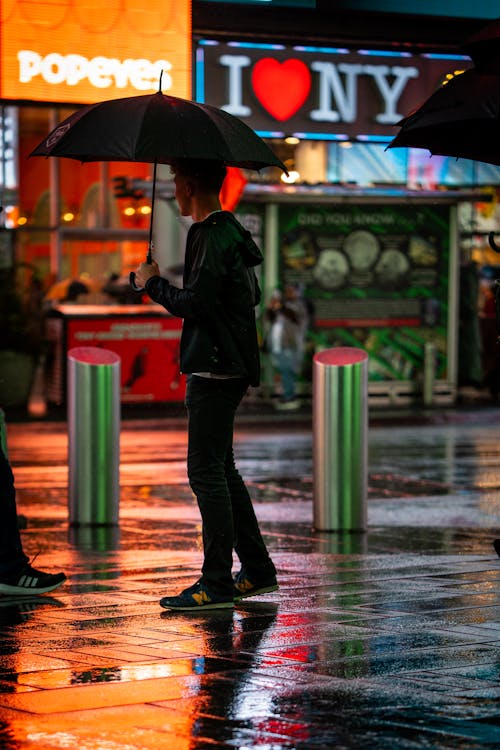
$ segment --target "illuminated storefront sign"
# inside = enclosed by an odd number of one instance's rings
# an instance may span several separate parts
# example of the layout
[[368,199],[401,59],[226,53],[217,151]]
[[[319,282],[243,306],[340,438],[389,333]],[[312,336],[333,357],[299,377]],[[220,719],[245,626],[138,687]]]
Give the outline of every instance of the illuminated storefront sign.
[[431,94],[450,71],[471,66],[469,58],[434,57],[404,53],[339,49],[234,43],[223,44],[201,39],[196,50],[196,98],[222,108],[244,120],[263,136],[295,135],[301,137],[346,139],[365,135],[391,137],[396,133],[393,127],[406,114]]
[[162,89],[165,93],[191,98],[191,0],[151,0],[146,4],[139,0],[63,0],[56,3],[50,1],[33,3],[28,0],[2,0],[0,7],[0,96],[5,99],[52,102],[88,103],[105,99],[150,93],[158,88],[159,76],[163,69]]

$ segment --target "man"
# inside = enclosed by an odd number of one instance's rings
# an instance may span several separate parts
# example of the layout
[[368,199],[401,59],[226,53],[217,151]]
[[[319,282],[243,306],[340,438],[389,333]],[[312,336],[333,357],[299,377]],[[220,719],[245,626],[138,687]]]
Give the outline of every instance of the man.
[[0,594],[10,596],[28,596],[41,594],[53,591],[67,579],[64,573],[53,574],[40,571],[31,566],[28,559],[23,550],[19,529],[16,505],[16,497],[13,473],[10,464],[1,444],[0,445],[0,510],[2,517],[2,522],[0,526]]
[[[201,579],[176,596],[165,596],[160,602],[162,607],[173,610],[195,610],[234,607],[234,600],[277,590],[276,570],[263,541],[248,491],[234,463],[233,434],[235,412],[250,385],[258,386],[260,374],[259,352],[254,309],[260,298],[260,291],[253,268],[262,262],[262,255],[248,232],[239,224],[231,213],[221,210],[219,195],[226,172],[223,163],[181,160],[172,164],[175,186],[175,196],[181,215],[191,216],[194,221],[188,232],[182,290],[159,276],[159,268],[156,262],[141,264],[136,272],[137,283],[144,287],[150,298],[161,304],[172,314],[183,319],[180,353],[181,371],[187,375],[188,446],[187,465],[189,483],[196,496],[201,515],[204,556]],[[241,571],[232,579],[233,546],[241,563]]]
[[298,409],[301,403],[296,397],[296,382],[302,366],[307,328],[308,310],[300,296],[298,287],[292,284],[285,284],[284,295],[277,289],[272,295],[265,315],[266,319],[270,326],[267,336],[268,345],[272,358],[273,366],[279,373],[281,379],[282,393],[281,399],[276,403],[276,409]]

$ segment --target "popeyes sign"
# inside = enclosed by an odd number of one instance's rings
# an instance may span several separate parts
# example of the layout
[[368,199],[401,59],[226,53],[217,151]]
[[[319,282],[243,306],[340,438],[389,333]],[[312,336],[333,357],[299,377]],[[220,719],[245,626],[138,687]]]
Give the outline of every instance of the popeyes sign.
[[450,71],[470,67],[469,58],[450,59],[405,53],[322,48],[302,46],[292,47],[240,43],[224,44],[200,39],[197,46],[196,89],[199,98],[244,120],[255,130],[266,135],[297,135],[301,137],[342,136],[353,138],[360,135],[391,136],[396,132],[393,126],[431,94]]
[[162,92],[186,98],[191,96],[191,0],[59,0],[0,0],[0,98],[5,99],[51,102],[90,103],[105,99],[137,95],[157,91],[162,70]]

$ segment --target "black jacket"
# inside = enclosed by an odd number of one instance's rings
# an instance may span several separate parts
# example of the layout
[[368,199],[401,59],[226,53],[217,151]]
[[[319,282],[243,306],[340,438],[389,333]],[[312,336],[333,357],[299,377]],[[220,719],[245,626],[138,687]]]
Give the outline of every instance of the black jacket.
[[161,304],[173,315],[184,319],[180,351],[180,364],[182,373],[208,372],[246,377],[253,386],[259,385],[260,373],[259,350],[254,309],[260,300],[261,293],[253,268],[263,262],[263,256],[248,231],[243,228],[230,212],[222,211],[209,215],[204,221],[195,223],[190,227],[187,238],[183,283],[183,289],[177,288],[159,276],[151,277],[146,284],[146,290],[151,299]]

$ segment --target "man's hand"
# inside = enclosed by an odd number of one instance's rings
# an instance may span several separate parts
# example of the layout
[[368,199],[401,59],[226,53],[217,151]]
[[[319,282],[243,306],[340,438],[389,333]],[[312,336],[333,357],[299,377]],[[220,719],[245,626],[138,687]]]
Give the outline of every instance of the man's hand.
[[158,264],[154,260],[150,263],[144,262],[140,264],[136,271],[136,277],[135,281],[138,286],[144,288],[148,279],[154,276],[159,276],[160,272]]

